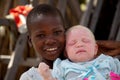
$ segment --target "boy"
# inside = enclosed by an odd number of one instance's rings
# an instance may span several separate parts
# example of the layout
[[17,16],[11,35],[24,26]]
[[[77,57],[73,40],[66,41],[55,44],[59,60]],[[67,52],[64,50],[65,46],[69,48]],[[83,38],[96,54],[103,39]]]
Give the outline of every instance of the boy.
[[[32,45],[36,52],[37,53],[41,56],[39,57],[42,58],[42,62],[44,62],[52,68],[53,67],[53,63],[55,59],[59,57],[59,58],[63,59],[63,54],[65,46],[64,47],[65,43],[65,27],[64,23],[63,18],[59,10],[56,8],[47,4],[41,4],[33,8],[30,12],[27,17],[28,36],[29,41],[31,45]],[[20,80],[42,80],[38,73],[37,68],[33,67],[29,69],[29,70],[22,74],[22,77],[21,75]]]

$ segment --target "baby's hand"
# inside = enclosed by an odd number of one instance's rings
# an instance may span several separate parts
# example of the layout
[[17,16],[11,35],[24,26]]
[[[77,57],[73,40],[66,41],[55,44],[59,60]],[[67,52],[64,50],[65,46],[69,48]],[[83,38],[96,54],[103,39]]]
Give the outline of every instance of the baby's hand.
[[52,77],[49,66],[43,62],[42,62],[39,64],[38,71],[43,78],[45,80],[56,80]]

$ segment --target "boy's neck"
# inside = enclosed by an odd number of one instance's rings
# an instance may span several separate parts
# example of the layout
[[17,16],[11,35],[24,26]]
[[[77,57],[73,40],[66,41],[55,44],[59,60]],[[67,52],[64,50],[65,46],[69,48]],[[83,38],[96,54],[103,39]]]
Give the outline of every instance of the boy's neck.
[[42,62],[45,62],[50,68],[51,70],[53,67],[53,61],[44,59],[43,58]]

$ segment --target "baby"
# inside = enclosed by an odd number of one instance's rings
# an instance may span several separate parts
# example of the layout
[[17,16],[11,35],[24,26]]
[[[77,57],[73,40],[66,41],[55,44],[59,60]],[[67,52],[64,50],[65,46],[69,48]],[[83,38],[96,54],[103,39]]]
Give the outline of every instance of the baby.
[[[98,46],[96,43],[95,37],[94,36],[92,32],[87,28],[81,25],[77,25],[70,28],[66,33],[66,55],[68,59],[64,60],[60,60],[59,58],[54,62],[53,69],[54,70],[50,71],[49,66],[44,63],[40,63],[39,66],[38,70],[40,74],[43,78],[45,80],[79,80],[115,80],[116,76],[117,78],[117,80],[120,80],[120,63],[118,59],[102,54],[99,56],[97,56]],[[114,77],[113,75],[114,73]]]

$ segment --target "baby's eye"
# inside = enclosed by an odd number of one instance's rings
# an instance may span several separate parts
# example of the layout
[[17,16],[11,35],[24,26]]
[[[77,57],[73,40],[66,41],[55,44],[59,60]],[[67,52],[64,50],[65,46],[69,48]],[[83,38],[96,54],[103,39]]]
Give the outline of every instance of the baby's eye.
[[88,39],[83,39],[82,41],[86,43],[89,43],[91,41]]
[[57,31],[56,32],[55,30],[54,35],[58,35],[62,34],[63,31],[59,30]]
[[67,44],[71,46],[77,43],[76,42],[76,41],[71,41]]

